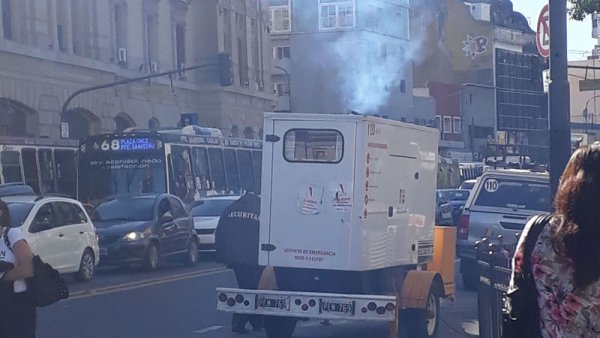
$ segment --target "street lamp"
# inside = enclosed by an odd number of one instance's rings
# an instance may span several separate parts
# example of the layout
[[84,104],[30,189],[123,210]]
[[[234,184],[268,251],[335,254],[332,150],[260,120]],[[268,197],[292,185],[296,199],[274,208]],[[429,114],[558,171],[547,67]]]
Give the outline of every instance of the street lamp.
[[589,103],[593,100],[594,100],[594,110],[591,116],[591,124],[594,125],[594,116],[596,113],[596,104],[595,99],[599,97],[600,97],[600,95],[595,95],[587,100],[585,106],[585,107],[582,113],[585,120],[586,125],[588,121],[588,114],[589,116],[588,107]]
[[274,66],[274,68],[279,70],[283,71],[286,77],[288,89],[288,112],[292,112],[292,105],[291,90],[291,86],[290,75],[288,71],[284,68],[279,66]]

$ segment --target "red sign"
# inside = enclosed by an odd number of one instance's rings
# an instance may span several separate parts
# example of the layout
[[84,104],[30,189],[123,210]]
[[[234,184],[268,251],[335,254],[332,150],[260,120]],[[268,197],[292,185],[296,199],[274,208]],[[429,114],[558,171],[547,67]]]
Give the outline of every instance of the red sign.
[[550,29],[549,10],[549,6],[547,3],[543,8],[538,19],[537,28],[536,39],[536,43],[538,51],[542,57],[546,58],[550,56]]

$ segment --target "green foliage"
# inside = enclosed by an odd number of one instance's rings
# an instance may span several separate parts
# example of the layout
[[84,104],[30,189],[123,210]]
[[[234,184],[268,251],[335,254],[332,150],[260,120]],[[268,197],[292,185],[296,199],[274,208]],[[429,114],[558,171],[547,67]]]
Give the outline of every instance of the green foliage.
[[586,15],[591,14],[594,12],[600,12],[600,0],[568,0],[569,4],[570,2],[569,14],[572,19],[580,21],[584,19]]

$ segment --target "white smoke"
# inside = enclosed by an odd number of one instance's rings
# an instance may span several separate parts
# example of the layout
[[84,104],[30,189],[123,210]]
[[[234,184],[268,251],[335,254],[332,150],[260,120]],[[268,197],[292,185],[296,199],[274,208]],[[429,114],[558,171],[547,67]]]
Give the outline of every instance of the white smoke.
[[[410,18],[417,21],[423,29],[411,31],[409,40],[390,37],[380,33],[353,30],[340,35],[334,40],[329,37],[320,41],[315,41],[318,46],[318,58],[329,58],[331,64],[335,64],[335,71],[331,72],[336,78],[341,102],[347,111],[355,111],[365,114],[371,114],[380,113],[389,114],[394,112],[385,111],[394,95],[412,95],[411,91],[412,65],[420,63],[420,51],[424,46],[426,36],[425,29],[433,17],[430,12],[426,15]],[[379,27],[396,27],[399,33],[403,29],[398,21],[386,23],[379,21]],[[399,92],[401,85],[405,87],[406,93]],[[395,17],[385,16],[389,18],[398,19]],[[434,7],[427,5],[428,9]]]

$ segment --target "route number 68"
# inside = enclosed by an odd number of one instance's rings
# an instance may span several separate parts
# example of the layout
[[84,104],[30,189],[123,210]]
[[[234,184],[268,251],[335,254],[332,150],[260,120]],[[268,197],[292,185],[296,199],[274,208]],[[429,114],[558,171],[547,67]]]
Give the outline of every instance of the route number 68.
[[108,140],[104,140],[101,145],[101,150],[105,151],[112,150],[118,150],[120,149],[120,145],[119,140],[112,140],[109,142]]

